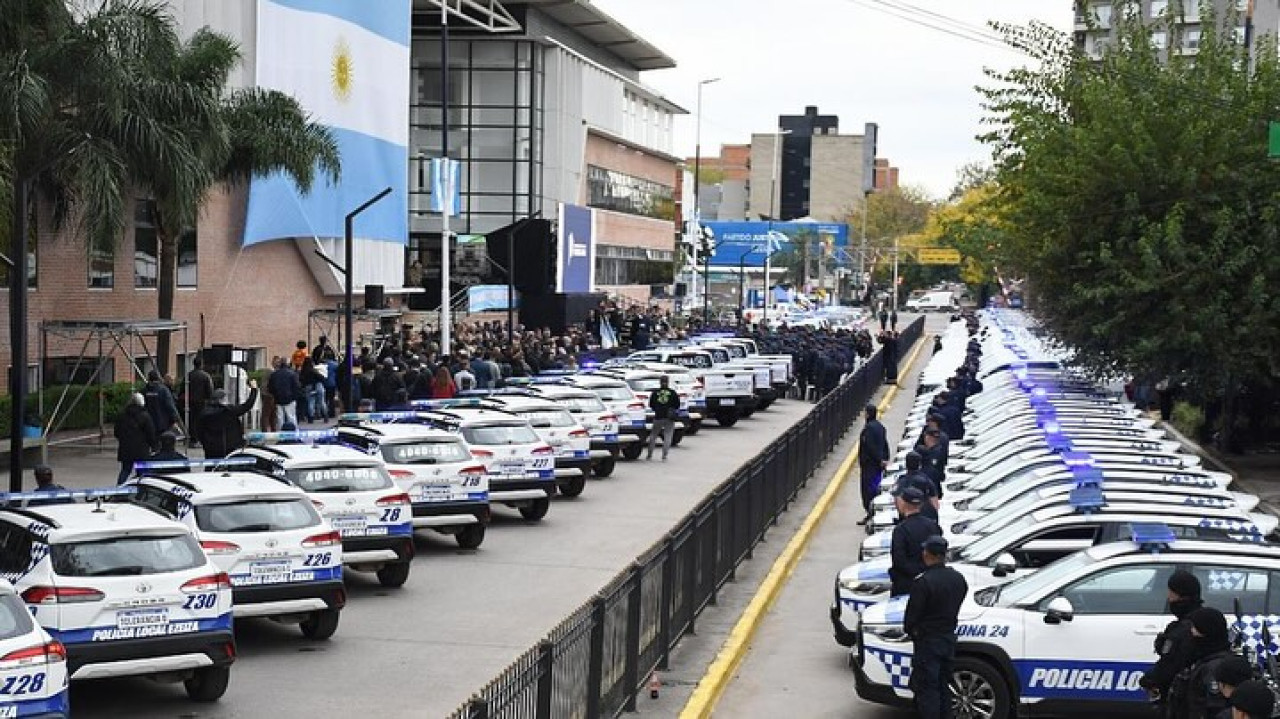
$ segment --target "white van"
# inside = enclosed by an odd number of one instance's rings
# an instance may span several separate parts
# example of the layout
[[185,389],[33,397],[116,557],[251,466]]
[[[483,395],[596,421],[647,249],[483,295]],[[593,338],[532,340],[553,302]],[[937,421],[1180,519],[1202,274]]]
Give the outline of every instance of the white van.
[[943,312],[957,311],[960,307],[952,292],[943,290],[941,291],[930,291],[919,297],[910,299],[906,303],[906,310],[918,312],[928,312],[932,311]]

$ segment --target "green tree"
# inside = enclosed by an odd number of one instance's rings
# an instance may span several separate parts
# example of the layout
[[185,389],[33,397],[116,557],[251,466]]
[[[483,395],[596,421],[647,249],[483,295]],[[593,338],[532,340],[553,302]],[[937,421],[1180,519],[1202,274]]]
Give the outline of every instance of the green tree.
[[[199,210],[211,190],[218,184],[242,184],[254,176],[283,170],[303,192],[309,191],[319,173],[336,182],[340,173],[340,157],[336,142],[327,128],[312,122],[294,98],[279,92],[254,88],[226,92],[227,79],[243,57],[233,40],[204,28],[168,53],[161,54],[150,70],[163,83],[194,89],[206,106],[199,123],[182,116],[164,116],[169,131],[187,148],[187,155],[138,154],[131,164],[136,185],[155,199],[154,221],[158,250],[158,318],[173,318],[178,242],[184,234],[195,229]],[[157,343],[157,354],[163,372],[170,356],[168,333],[161,333]]]
[[1000,27],[1010,45],[1028,53],[1039,66],[991,74],[992,83],[982,90],[993,129],[984,139],[993,147],[1002,206],[1008,212],[1004,248],[1013,262],[1028,274],[1040,317],[1076,354],[1082,366],[1111,374],[1186,375],[1201,398],[1221,405],[1220,440],[1229,445],[1241,392],[1273,383],[1280,330],[1280,268],[1275,250],[1280,232],[1280,166],[1267,159],[1267,120],[1280,118],[1280,63],[1273,40],[1261,40],[1254,54],[1219,28],[1236,26],[1205,11],[1198,53],[1192,56],[1158,47],[1151,33],[1163,30],[1170,49],[1182,46],[1177,25],[1144,26],[1133,3],[1113,11],[1115,40],[1099,60],[1077,53],[1070,38],[1046,26]]
[[850,251],[856,260],[861,247],[864,206],[866,211],[866,233],[868,249],[867,266],[873,273],[875,281],[888,282],[892,274],[893,258],[891,253],[895,240],[920,233],[924,230],[935,206],[934,202],[922,188],[906,186],[876,192],[869,196],[865,206],[860,203],[851,210],[846,221],[850,229]]

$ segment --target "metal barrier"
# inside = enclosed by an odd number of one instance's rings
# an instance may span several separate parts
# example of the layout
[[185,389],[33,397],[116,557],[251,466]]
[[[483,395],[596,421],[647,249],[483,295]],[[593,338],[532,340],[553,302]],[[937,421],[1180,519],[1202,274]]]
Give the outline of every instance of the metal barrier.
[[[716,489],[659,542],[494,679],[449,719],[593,719],[635,710],[636,697],[654,670],[666,670],[669,654],[684,634],[694,630],[697,617],[706,606],[716,604],[718,590],[735,576],[736,567],[747,558],[819,466],[859,418],[863,409],[883,383],[882,352],[876,352],[862,367],[818,403],[807,416],[768,445]],[[921,317],[900,334],[900,356],[921,337],[924,321]]]

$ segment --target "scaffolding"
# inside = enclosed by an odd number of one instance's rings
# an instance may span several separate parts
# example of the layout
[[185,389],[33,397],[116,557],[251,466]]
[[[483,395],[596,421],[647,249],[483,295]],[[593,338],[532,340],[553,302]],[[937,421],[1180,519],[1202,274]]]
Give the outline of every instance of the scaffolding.
[[[40,322],[40,376],[38,398],[38,410],[43,422],[40,441],[43,460],[47,462],[50,437],[61,430],[67,419],[92,387],[96,387],[98,404],[98,443],[100,447],[106,435],[105,411],[103,385],[115,379],[102,377],[105,368],[118,351],[125,358],[131,368],[130,377],[145,381],[147,376],[140,362],[144,358],[155,368],[156,362],[147,338],[157,338],[162,333],[182,332],[182,355],[189,358],[188,327],[186,322],[171,320],[94,320],[74,321],[56,320]],[[77,378],[82,367],[86,368],[96,342],[96,365],[88,379],[80,384],[78,393],[67,403],[73,384],[65,384],[52,411],[45,421],[44,393],[45,385],[44,369],[49,365],[49,337],[72,341],[83,340],[71,372],[72,379]],[[185,435],[190,424],[190,401],[184,398],[180,425]],[[70,443],[92,437],[81,437],[57,442]]]
[[[388,333],[379,331],[387,320],[395,320],[396,327],[391,336],[397,336],[400,331],[400,321],[404,313],[398,309],[358,309],[353,311],[353,328],[357,325],[373,325],[373,332],[362,332],[356,328],[357,335],[352,344],[357,357],[361,346],[367,344],[375,357],[379,355],[387,341]],[[337,353],[344,352],[343,325],[345,318],[345,311],[340,306],[336,308],[322,308],[311,310],[308,314],[308,328],[307,339],[309,347],[315,347],[317,337],[313,339],[313,329],[317,336],[326,336]]]

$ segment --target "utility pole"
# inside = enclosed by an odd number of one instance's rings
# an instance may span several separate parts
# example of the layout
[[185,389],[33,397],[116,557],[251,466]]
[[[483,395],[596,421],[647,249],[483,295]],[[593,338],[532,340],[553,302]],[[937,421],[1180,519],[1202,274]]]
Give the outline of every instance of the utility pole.
[[[701,141],[700,136],[701,126],[703,86],[717,82],[722,78],[717,77],[700,81],[697,86],[697,95],[695,129],[695,161],[693,183],[694,181],[693,195],[694,203],[693,214],[696,238],[698,242],[702,242],[702,228],[700,212],[700,185]],[[709,322],[709,266],[704,271],[704,324]],[[696,285],[696,279],[697,267],[695,258],[694,271]]]
[[861,226],[861,246],[857,286],[861,288],[861,295],[865,300],[869,287],[869,282],[867,268],[867,262],[868,248],[867,233],[869,210],[869,200],[871,193],[867,191],[864,195],[864,201]]
[[447,4],[441,7],[442,20],[441,67],[442,109],[442,147],[441,156],[444,160],[443,165],[445,177],[441,184],[445,195],[441,203],[442,216],[441,259],[441,298],[440,313],[441,357],[448,357],[451,352],[451,280],[450,276],[451,249],[450,217],[452,210],[452,197],[456,190],[453,186],[453,174],[449,156],[449,113],[450,109],[449,94],[449,26],[448,22],[449,8]]

